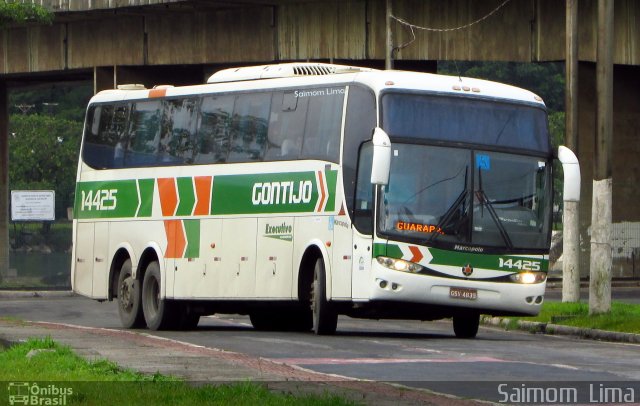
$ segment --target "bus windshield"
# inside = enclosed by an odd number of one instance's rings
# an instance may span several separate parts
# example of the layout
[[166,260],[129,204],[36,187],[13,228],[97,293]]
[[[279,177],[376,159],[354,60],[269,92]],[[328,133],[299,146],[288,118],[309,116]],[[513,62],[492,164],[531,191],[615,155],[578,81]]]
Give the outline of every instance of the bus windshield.
[[491,100],[408,93],[388,93],[382,96],[382,114],[383,128],[391,137],[414,138],[439,142],[450,142],[489,146],[532,151],[537,153],[548,154],[550,150],[550,143],[547,129],[546,112],[541,108],[523,104],[503,103]]
[[551,167],[549,159],[550,146],[544,109],[524,104],[502,103],[490,100],[412,93],[387,93],[382,96],[382,125],[392,139],[392,159],[389,183],[381,194],[378,227],[379,231],[390,238],[421,244],[464,250],[472,249],[547,250],[549,242],[551,191]]

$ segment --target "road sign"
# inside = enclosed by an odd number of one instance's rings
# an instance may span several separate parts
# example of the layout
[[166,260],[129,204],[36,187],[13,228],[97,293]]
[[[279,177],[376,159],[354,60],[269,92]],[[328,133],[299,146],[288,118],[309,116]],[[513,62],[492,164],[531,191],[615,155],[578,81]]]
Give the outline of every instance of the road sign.
[[55,220],[55,191],[51,190],[32,190],[28,191],[22,190],[11,190],[11,215],[12,221],[51,221]]

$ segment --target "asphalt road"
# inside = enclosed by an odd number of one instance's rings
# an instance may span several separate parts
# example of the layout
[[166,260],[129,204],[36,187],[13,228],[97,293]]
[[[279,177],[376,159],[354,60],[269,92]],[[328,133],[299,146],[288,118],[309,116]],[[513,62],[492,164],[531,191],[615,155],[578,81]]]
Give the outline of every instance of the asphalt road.
[[[477,338],[472,340],[455,339],[450,322],[380,321],[358,320],[340,316],[337,335],[331,336],[316,336],[310,333],[264,332],[253,330],[246,316],[217,315],[210,317],[202,318],[197,330],[186,332],[150,332],[154,335],[199,345],[247,354],[305,368],[313,371],[372,380],[394,382],[414,387],[426,388],[461,396],[496,400],[498,385],[507,383],[501,389],[503,394],[508,390],[518,391],[526,385],[560,385],[561,381],[572,385],[601,384],[605,382],[620,382],[624,385],[635,385],[637,394],[640,399],[640,346],[636,345],[591,341],[568,337],[550,336],[482,327]],[[78,296],[43,298],[0,298],[0,316],[10,316],[26,320],[54,322],[121,330],[115,302],[100,303]]]

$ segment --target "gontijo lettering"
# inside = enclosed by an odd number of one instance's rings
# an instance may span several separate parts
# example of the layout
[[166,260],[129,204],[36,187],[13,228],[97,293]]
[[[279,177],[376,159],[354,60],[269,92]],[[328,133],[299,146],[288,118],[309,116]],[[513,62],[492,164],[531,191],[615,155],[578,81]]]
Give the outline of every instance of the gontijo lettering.
[[296,183],[292,181],[278,182],[259,182],[254,184],[252,190],[252,201],[253,205],[293,204],[307,203],[311,202],[312,196],[313,185],[310,179]]

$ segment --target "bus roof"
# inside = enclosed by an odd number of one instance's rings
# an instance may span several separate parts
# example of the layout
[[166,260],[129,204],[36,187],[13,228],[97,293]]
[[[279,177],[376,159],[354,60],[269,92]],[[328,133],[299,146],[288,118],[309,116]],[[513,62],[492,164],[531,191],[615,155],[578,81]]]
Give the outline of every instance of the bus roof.
[[417,72],[393,70],[380,70],[343,65],[302,63],[290,63],[226,69],[218,72],[210,77],[207,84],[175,87],[169,86],[159,86],[153,89],[141,89],[137,87],[121,87],[116,90],[101,91],[92,98],[91,103],[108,102],[159,97],[184,96],[197,94],[218,93],[241,91],[318,86],[347,85],[357,83],[367,86],[377,93],[389,90],[421,91],[435,93],[499,99],[544,105],[542,99],[530,91],[501,83],[478,79]]

